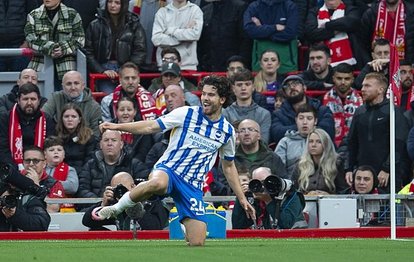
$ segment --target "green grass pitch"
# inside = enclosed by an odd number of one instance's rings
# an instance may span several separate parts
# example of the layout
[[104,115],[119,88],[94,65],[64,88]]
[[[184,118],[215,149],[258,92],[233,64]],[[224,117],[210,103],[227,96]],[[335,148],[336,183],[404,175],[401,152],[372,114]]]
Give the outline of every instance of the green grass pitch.
[[205,247],[187,247],[183,241],[161,240],[129,240],[125,241],[117,240],[93,240],[81,241],[77,240],[51,241],[0,241],[0,261],[9,262],[41,261],[68,262],[90,262],[97,261],[101,262],[142,261],[165,261],[218,262],[247,261],[251,262],[286,261],[299,261],[303,262],[318,261],[394,261],[413,261],[414,240],[364,239],[228,239],[226,240],[207,240]]

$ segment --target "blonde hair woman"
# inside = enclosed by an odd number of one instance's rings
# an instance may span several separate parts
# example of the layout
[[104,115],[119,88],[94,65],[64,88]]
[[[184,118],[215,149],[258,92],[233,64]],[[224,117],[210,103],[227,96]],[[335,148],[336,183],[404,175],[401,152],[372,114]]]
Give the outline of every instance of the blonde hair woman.
[[297,179],[296,183],[300,191],[306,194],[313,195],[333,194],[346,188],[346,184],[344,178],[343,170],[338,163],[338,154],[336,153],[334,145],[329,135],[323,129],[317,128],[308,134],[306,149],[299,161],[296,175]]
[[[276,51],[272,50],[266,50],[261,54],[260,61],[260,65],[261,69],[254,78],[254,82],[255,90],[260,93],[266,91],[277,91],[281,88],[281,84],[283,80],[282,76],[278,75],[277,71],[280,66],[280,60],[279,55]],[[274,96],[267,96],[267,103],[268,107],[272,109],[271,111],[273,111],[275,99]]]

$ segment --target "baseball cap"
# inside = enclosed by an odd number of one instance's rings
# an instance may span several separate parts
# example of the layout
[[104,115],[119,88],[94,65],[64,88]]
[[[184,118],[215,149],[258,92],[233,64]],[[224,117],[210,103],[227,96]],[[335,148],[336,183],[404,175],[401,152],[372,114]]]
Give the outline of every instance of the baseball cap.
[[180,76],[180,71],[181,73],[180,66],[179,68],[178,64],[171,62],[167,62],[169,63],[163,63],[161,69],[161,75],[168,73],[174,74],[176,76]]
[[305,84],[303,78],[298,75],[290,75],[284,79],[281,86],[283,87],[281,88],[284,88],[286,84],[290,81],[296,80],[297,81],[301,82],[302,86],[303,85]]

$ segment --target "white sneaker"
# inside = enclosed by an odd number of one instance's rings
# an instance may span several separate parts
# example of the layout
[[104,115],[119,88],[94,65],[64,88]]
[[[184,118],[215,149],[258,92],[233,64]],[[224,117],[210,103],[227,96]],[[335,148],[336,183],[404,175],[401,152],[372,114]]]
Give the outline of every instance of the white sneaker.
[[92,218],[95,220],[103,220],[112,218],[116,218],[120,212],[112,206],[107,206],[105,207],[99,207],[95,208],[92,212]]

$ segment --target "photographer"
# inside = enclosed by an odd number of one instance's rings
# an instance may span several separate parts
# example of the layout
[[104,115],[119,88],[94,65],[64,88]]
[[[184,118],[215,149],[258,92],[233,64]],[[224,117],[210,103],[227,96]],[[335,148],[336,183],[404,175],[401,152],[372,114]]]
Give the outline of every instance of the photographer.
[[[302,228],[307,228],[307,224],[302,213],[305,203],[303,195],[291,187],[291,181],[282,179],[276,176],[273,176],[285,186],[281,188],[277,188],[277,193],[273,195],[269,193],[266,187],[262,183],[270,176],[272,176],[271,170],[266,167],[259,167],[252,172],[252,180],[248,183],[246,182],[242,183],[242,188],[249,201],[254,207],[256,211],[256,221],[247,218],[245,212],[240,205],[238,201],[235,203],[232,215],[232,221],[233,229],[245,229],[249,228],[260,229],[270,229],[275,228],[279,229]],[[278,216],[277,220],[274,219]]]
[[0,187],[0,210],[1,208],[0,217],[0,232],[19,231],[47,231],[50,221],[50,217],[46,210],[46,203],[33,195],[20,195],[19,192],[8,185],[2,184]]
[[108,230],[102,226],[109,225],[116,225],[118,230],[131,230],[131,219],[135,219],[139,226],[137,229],[148,230],[160,230],[167,226],[169,214],[168,210],[159,199],[153,200],[148,200],[142,203],[139,203],[135,206],[118,215],[119,216],[115,219],[94,220],[92,213],[97,211],[96,208],[100,206],[102,207],[111,205],[117,202],[121,196],[136,186],[132,177],[128,172],[120,172],[113,176],[110,186],[107,186],[103,194],[102,202],[89,208],[85,213],[82,221],[83,225],[90,227],[91,230]]

